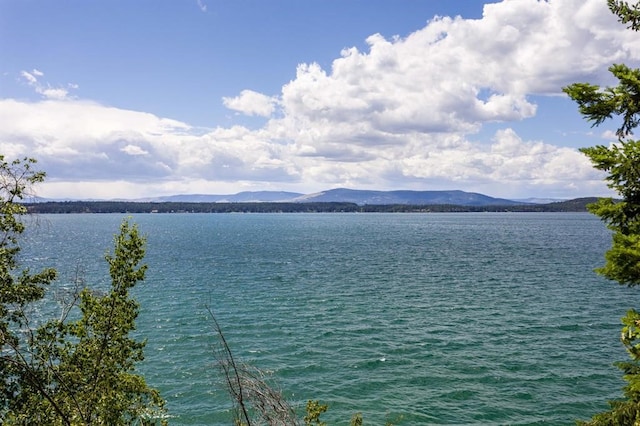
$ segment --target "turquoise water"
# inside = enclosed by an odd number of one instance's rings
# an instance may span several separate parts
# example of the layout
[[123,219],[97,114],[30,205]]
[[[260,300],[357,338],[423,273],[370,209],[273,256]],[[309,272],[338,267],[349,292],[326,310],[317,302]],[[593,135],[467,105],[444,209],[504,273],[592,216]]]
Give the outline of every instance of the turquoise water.
[[[627,358],[618,340],[620,319],[627,309],[640,306],[640,292],[605,281],[593,274],[610,242],[610,235],[598,219],[585,213],[479,214],[206,214],[137,215],[132,218],[148,237],[147,280],[134,291],[142,306],[137,332],[149,341],[141,371],[168,401],[172,425],[230,425],[229,402],[214,365],[212,350],[215,339],[207,307],[214,311],[236,356],[270,372],[292,404],[302,409],[307,399],[318,399],[331,406],[324,419],[331,424],[346,424],[353,413],[362,412],[366,424],[454,424],[497,425],[569,424],[606,408],[606,400],[620,396],[623,383],[613,362]],[[44,215],[26,240],[25,263],[59,268],[64,286],[79,264],[90,283],[99,287],[109,283],[104,257],[123,215]]]

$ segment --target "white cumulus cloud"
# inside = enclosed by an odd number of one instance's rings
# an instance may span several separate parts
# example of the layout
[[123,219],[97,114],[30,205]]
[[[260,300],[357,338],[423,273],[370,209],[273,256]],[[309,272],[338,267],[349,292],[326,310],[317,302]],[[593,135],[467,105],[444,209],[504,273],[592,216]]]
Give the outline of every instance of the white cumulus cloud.
[[[299,64],[295,78],[284,85],[276,97],[249,90],[222,100],[227,108],[246,115],[266,117],[264,127],[254,130],[241,126],[196,129],[185,123],[147,113],[104,106],[94,102],[69,98],[68,91],[74,86],[52,87],[41,83],[44,74],[37,70],[21,72],[22,79],[45,98],[35,103],[0,98],[0,152],[14,156],[28,155],[37,157],[49,176],[48,190],[54,195],[72,187],[77,191],[90,191],[92,181],[113,182],[114,196],[184,192],[214,192],[256,189],[283,189],[310,192],[336,186],[374,189],[464,189],[505,197],[562,197],[592,195],[607,191],[601,176],[576,149],[559,146],[554,140],[527,140],[515,132],[511,123],[534,118],[539,111],[533,96],[560,96],[562,87],[576,81],[610,84],[607,68],[615,61],[638,65],[640,50],[637,35],[617,22],[602,0],[509,0],[485,5],[482,19],[436,17],[408,36],[387,38],[375,33],[366,39],[368,49],[345,48],[326,69],[316,63]],[[488,140],[481,131],[489,122],[498,129]]]
[[231,98],[227,97],[223,98],[223,102],[226,107],[244,114],[249,115],[267,117],[271,115],[274,112],[276,104],[276,100],[273,98],[251,90],[243,90],[239,96]]

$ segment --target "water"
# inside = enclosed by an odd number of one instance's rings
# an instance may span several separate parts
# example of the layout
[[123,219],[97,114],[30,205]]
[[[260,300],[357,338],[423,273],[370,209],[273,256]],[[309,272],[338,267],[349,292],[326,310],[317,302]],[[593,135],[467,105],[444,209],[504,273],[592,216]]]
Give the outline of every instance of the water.
[[[212,347],[216,340],[207,308],[212,308],[236,356],[271,373],[288,399],[302,411],[307,399],[319,399],[331,407],[323,417],[329,424],[346,425],[353,413],[362,412],[366,424],[452,424],[499,425],[570,424],[607,408],[606,401],[620,396],[623,382],[613,362],[627,357],[618,340],[621,317],[628,308],[640,306],[640,292],[608,282],[593,273],[610,244],[610,235],[598,219],[586,213],[470,214],[207,214],[136,215],[132,219],[148,237],[147,280],[134,290],[141,307],[137,333],[148,340],[146,359],[140,368],[150,384],[159,389],[168,402],[172,425],[230,425],[229,400],[214,365]],[[108,271],[103,258],[123,215],[53,215],[40,217],[40,225],[26,237],[25,263],[59,268],[62,286],[80,264],[92,286],[108,285]]]

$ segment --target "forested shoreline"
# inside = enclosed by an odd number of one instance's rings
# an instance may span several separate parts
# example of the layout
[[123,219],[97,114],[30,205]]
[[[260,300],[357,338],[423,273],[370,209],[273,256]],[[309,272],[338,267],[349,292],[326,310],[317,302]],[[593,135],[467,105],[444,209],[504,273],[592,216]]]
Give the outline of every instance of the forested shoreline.
[[354,203],[340,202],[294,203],[265,202],[229,203],[165,202],[103,201],[76,201],[29,203],[24,204],[30,213],[47,214],[96,213],[281,213],[388,213],[469,212],[587,212],[586,205],[595,202],[597,198],[593,197],[543,204],[501,205],[470,206],[441,204],[433,205],[414,205],[402,204],[380,205],[359,205]]

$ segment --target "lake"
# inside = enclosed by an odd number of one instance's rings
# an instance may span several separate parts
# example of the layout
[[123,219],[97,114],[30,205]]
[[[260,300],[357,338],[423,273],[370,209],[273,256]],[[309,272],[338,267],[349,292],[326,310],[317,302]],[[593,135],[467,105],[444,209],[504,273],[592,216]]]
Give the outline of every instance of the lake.
[[[606,400],[619,397],[624,383],[613,362],[628,358],[619,341],[620,319],[629,308],[640,306],[640,292],[605,280],[594,274],[610,244],[610,233],[596,217],[584,213],[306,214],[149,214],[130,217],[148,238],[146,262],[149,266],[146,281],[133,290],[141,306],[137,334],[148,341],[140,371],[166,398],[173,425],[230,425],[230,402],[214,363],[213,349],[216,339],[208,309],[215,314],[236,357],[270,373],[289,401],[302,412],[307,399],[317,399],[331,407],[323,417],[329,424],[347,425],[352,414],[361,411],[366,424],[435,424],[498,425],[570,424],[607,408]],[[60,270],[59,286],[67,286],[79,266],[90,285],[103,289],[110,282],[104,257],[124,215],[41,215],[24,238],[23,262],[35,268],[54,266]]]

